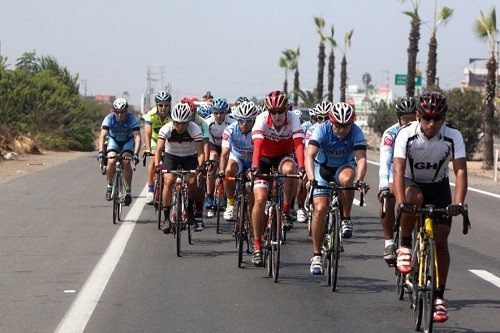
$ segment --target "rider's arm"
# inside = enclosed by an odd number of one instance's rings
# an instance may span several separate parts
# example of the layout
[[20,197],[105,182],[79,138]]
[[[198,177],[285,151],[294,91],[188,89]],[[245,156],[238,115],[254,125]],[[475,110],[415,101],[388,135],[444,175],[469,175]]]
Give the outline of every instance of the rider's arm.
[[162,158],[162,152],[164,151],[165,145],[165,139],[161,137],[159,137],[157,141],[157,144],[154,157],[155,163],[154,165],[158,166],[159,165]]
[[103,128],[102,128],[100,132],[99,139],[99,145],[98,143],[99,152],[103,152],[105,151],[105,147],[104,146],[106,138],[109,132],[107,129]]
[[258,167],[260,163],[259,162],[261,155],[263,143],[264,140],[260,138],[256,138],[253,140],[254,148],[254,149],[252,157],[252,167]]
[[305,166],[307,177],[309,180],[313,180],[315,178],[314,175],[314,159],[316,156],[319,149],[319,147],[313,144],[309,144],[307,147],[306,151],[305,162]]
[[455,190],[454,199],[453,203],[457,203],[463,204],[465,200],[468,184],[466,158],[459,158],[452,161],[453,168],[456,178],[456,183]]
[[404,175],[406,163],[406,159],[398,157],[394,157],[394,161],[393,184],[395,197],[396,196],[397,203],[406,202],[405,191],[405,186]]
[[205,161],[205,156],[203,147],[204,143],[203,140],[198,140],[200,141],[195,141],[195,147],[197,154],[198,165],[204,165]]
[[138,155],[140,151],[141,147],[141,137],[140,130],[138,129],[136,130],[134,130],[134,154]]
[[297,137],[293,139],[296,153],[296,157],[298,164],[299,167],[302,168],[304,167],[304,138],[302,137]]
[[379,165],[380,163],[379,172],[379,190],[384,189],[388,189],[393,155],[394,147],[394,139],[390,132],[386,130],[383,135],[381,141],[380,146]]
[[146,123],[145,122],[144,127],[145,150],[147,150],[151,151],[151,144],[152,132],[152,128],[151,123]]
[[357,149],[359,150],[355,150],[355,156],[357,164],[357,168],[356,172],[357,176],[357,180],[359,180],[363,181],[366,175],[367,165],[366,150],[364,149]]
[[228,147],[223,146],[221,152],[219,166],[219,171],[221,171],[225,172],[227,165],[230,152],[230,148]]

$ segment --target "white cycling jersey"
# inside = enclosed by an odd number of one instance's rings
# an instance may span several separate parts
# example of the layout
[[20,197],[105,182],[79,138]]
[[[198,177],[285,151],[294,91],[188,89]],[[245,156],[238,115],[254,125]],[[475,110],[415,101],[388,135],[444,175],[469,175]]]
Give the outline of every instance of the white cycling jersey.
[[395,141],[397,134],[401,127],[400,123],[398,122],[385,130],[382,136],[380,147],[380,156],[379,160],[380,164],[379,171],[379,190],[389,188],[389,183],[393,183],[393,159],[394,147]]
[[173,125],[173,121],[163,126],[160,130],[157,138],[165,140],[165,147],[164,151],[169,154],[177,156],[189,156],[197,154],[195,143],[202,141],[202,133],[200,127],[193,122],[189,122],[189,124],[186,131],[182,133],[178,133]]
[[421,129],[420,122],[416,121],[401,128],[396,138],[394,149],[394,158],[402,158],[406,159],[405,177],[415,181],[415,182],[428,183],[438,182],[448,177],[449,171],[448,163],[459,158],[465,158],[466,154],[463,138],[459,130],[447,123],[443,124],[438,134],[428,140]]
[[210,136],[209,137],[209,142],[217,146],[222,146],[222,139],[223,133],[226,127],[232,123],[236,121],[236,119],[229,115],[225,115],[224,121],[220,124],[216,122],[213,114],[208,117],[205,120],[208,126]]

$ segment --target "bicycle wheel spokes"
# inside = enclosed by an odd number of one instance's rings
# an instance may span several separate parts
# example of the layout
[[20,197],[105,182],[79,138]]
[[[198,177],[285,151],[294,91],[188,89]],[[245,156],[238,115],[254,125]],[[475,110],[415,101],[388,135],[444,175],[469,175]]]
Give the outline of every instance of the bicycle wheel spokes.
[[424,328],[424,333],[432,332],[433,322],[433,317],[434,297],[436,286],[435,254],[435,246],[434,239],[429,238],[426,246],[425,257],[424,271],[425,283],[424,289],[422,293]]
[[282,225],[282,214],[281,214],[275,210],[275,212],[272,226],[272,230],[274,230],[273,235],[273,273],[274,283],[278,282],[279,270],[280,266],[280,262],[281,242],[284,237]]
[[333,229],[331,234],[332,240],[330,243],[332,247],[330,253],[330,267],[329,274],[331,281],[332,291],[336,291],[337,282],[338,274],[338,263],[341,251],[341,229],[340,231],[341,221],[340,211],[338,208],[333,210]]

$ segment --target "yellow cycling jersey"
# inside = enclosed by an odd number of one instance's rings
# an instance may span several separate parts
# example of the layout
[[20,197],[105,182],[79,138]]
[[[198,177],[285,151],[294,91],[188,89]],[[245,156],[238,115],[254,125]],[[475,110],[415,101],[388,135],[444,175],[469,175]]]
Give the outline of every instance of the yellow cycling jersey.
[[161,128],[162,127],[166,124],[172,121],[172,120],[169,115],[164,119],[162,120],[157,111],[157,109],[155,105],[144,117],[144,121],[145,125],[150,126],[151,126],[152,130],[151,139],[151,148],[156,147],[158,136],[158,134]]

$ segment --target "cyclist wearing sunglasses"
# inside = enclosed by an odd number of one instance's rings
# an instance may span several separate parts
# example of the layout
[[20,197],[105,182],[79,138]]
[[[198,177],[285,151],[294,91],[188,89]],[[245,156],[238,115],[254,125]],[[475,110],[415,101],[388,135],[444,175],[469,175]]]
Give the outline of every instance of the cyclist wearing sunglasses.
[[[166,91],[159,91],[155,96],[156,106],[151,109],[144,117],[144,129],[145,149],[143,152],[143,158],[155,153],[159,130],[167,123],[171,121],[170,114],[172,97],[170,93]],[[150,205],[153,204],[153,200],[154,182],[153,178],[154,174],[154,159],[150,159],[147,169],[147,177],[148,191],[146,199],[146,203]]]
[[416,120],[416,99],[412,97],[405,97],[398,100],[396,104],[396,113],[398,118],[398,122],[385,130],[382,136],[380,147],[379,189],[378,198],[382,204],[385,197],[386,201],[386,207],[385,214],[381,219],[384,235],[384,247],[383,258],[390,267],[396,266],[396,249],[394,244],[393,233],[395,218],[394,210],[395,206],[395,201],[393,185],[393,156],[395,139],[399,130],[408,123]]
[[[396,138],[394,150],[394,187],[397,202],[404,208],[401,223],[402,242],[398,250],[397,267],[401,273],[406,274],[411,271],[411,256],[412,232],[415,223],[414,214],[414,206],[420,207],[426,204],[433,204],[437,208],[447,208],[450,215],[442,216],[437,216],[437,222],[434,226],[434,235],[436,246],[436,254],[438,263],[439,286],[436,290],[434,308],[434,322],[445,322],[448,318],[447,307],[443,299],[450,261],[450,256],[448,246],[448,238],[451,228],[452,217],[459,214],[464,203],[467,190],[467,170],[465,148],[463,138],[459,130],[444,121],[449,107],[446,98],[441,93],[432,91],[422,94],[416,104],[418,122],[413,122],[401,129]],[[456,177],[456,183],[453,200],[448,178],[450,160]]]
[[[251,101],[242,101],[233,111],[233,115],[238,121],[231,124],[224,130],[222,138],[222,149],[219,166],[219,176],[222,177],[226,175],[230,177],[234,177],[250,169],[252,160],[253,148],[251,131],[258,113],[258,107]],[[223,215],[224,219],[231,221],[235,219],[234,203],[235,181],[226,180],[224,183],[225,192],[227,197],[227,207]]]
[[[138,154],[141,147],[140,123],[136,116],[128,112],[128,102],[123,98],[118,98],[113,103],[113,113],[108,114],[104,119],[102,123],[98,142],[99,152],[97,157],[100,163],[104,157],[105,147],[107,152],[106,157],[114,157],[120,154],[125,157],[132,157],[135,164],[139,162]],[[127,207],[132,202],[131,189],[133,174],[130,164],[130,160],[123,160],[123,167],[125,179],[126,195],[123,202]],[[109,158],[107,168],[107,179],[108,183],[106,193],[106,200],[111,201],[112,185],[115,169],[116,158]],[[108,139],[107,148],[105,145],[106,137]]]
[[[255,123],[252,129],[252,137],[254,145],[254,150],[252,158],[252,167],[253,173],[268,173],[273,166],[282,174],[297,174],[297,163],[299,168],[299,173],[304,173],[304,132],[301,126],[299,117],[289,109],[289,105],[286,94],[280,91],[272,91],[265,97],[264,104],[266,111],[257,116]],[[268,182],[262,179],[255,179],[253,193],[255,202],[252,212],[252,220],[254,232],[254,251],[252,260],[255,266],[263,266],[261,242],[264,229],[265,206],[268,196]],[[283,225],[286,230],[290,230],[293,226],[291,214],[291,202],[297,183],[297,179],[286,178],[284,183],[283,214],[284,212]]]
[[[229,106],[226,100],[221,98],[218,98],[213,101],[212,109],[213,109],[212,115],[205,120],[209,130],[209,144],[210,150],[209,155],[209,159],[213,161],[219,161],[219,157],[222,149],[222,135],[227,126],[236,121],[235,119],[227,114]],[[204,205],[207,210],[207,217],[214,217],[214,197],[216,174],[219,165],[218,164],[212,164],[208,171],[209,171],[207,182],[207,193]]]
[[[367,164],[366,159],[366,149],[367,145],[361,128],[354,124],[355,116],[355,110],[350,104],[339,102],[328,108],[329,120],[316,126],[308,142],[306,154],[306,168],[308,179],[324,186],[333,180],[341,186],[353,186],[357,177],[356,183],[361,189],[364,185],[363,180],[365,176]],[[330,190],[324,189],[315,189],[313,193],[313,214],[311,224],[311,233],[313,241],[313,257],[311,261],[310,272],[314,275],[323,275],[323,265],[321,259],[321,248],[324,235],[325,220],[329,207]],[[341,191],[339,198],[342,204],[341,216],[342,220],[342,237],[351,238],[353,234],[353,227],[350,215],[355,191]]]

